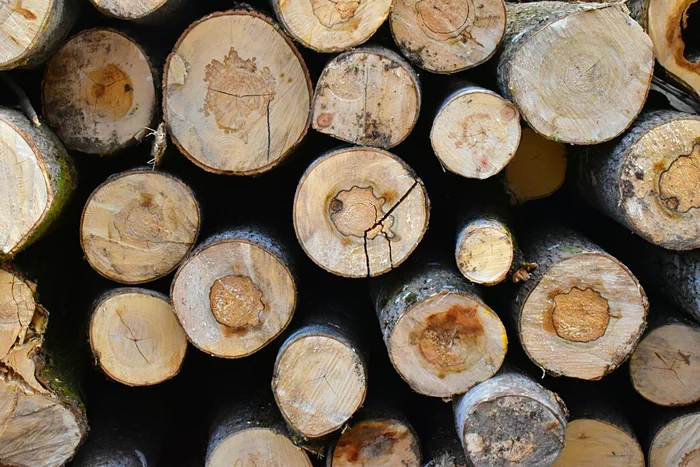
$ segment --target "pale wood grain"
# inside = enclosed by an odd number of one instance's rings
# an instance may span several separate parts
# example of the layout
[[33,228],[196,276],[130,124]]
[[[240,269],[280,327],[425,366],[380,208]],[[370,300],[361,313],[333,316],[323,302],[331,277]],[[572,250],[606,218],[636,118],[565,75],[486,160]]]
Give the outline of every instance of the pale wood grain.
[[593,419],[581,418],[569,422],[566,429],[566,444],[560,456],[555,461],[552,467],[645,467],[643,452],[636,438],[613,424]]

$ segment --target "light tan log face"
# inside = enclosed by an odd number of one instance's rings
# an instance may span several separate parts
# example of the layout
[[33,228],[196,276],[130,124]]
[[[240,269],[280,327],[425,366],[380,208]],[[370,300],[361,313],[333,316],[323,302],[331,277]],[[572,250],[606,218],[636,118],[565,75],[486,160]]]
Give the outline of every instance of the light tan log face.
[[259,245],[243,240],[231,239],[214,242],[197,251],[182,264],[173,281],[171,295],[175,311],[191,342],[200,350],[219,357],[234,358],[246,356],[260,349],[282,332],[290,322],[296,306],[296,285],[288,267],[270,251]]
[[142,289],[121,289],[100,302],[94,310],[90,324],[90,344],[94,355],[102,370],[113,379],[129,386],[144,386],[156,384],[171,378],[179,372],[186,352],[187,342],[186,336],[175,315],[167,297]]
[[[696,96],[700,95],[700,55],[697,44],[690,43],[684,44],[683,35],[686,29],[694,27],[693,23],[696,19],[689,20],[689,15],[698,16],[696,0],[649,0],[647,13],[645,18],[647,31],[654,45],[655,55],[660,65],[692,91]],[[695,56],[691,56],[691,50],[695,52]]]
[[419,67],[435,73],[454,73],[480,64],[487,60],[494,54],[504,35],[506,20],[506,12],[503,0],[395,0],[390,19],[390,23],[393,36],[402,53]]
[[285,419],[296,431],[309,438],[318,438],[334,431],[342,426],[364,402],[367,390],[366,369],[357,351],[345,342],[326,335],[303,334],[285,345],[278,356],[275,364],[272,387],[276,401]]
[[457,265],[463,276],[472,282],[487,285],[492,285],[502,282],[508,274],[513,262],[515,245],[511,234],[503,224],[494,221],[477,219],[464,227],[457,240],[455,255]]
[[567,163],[565,145],[549,140],[539,135],[529,128],[523,128],[519,146],[514,156],[505,168],[505,187],[515,202],[520,203],[549,196],[558,190],[563,184],[565,180]]
[[288,32],[298,41],[305,46],[319,52],[340,52],[362,44],[370,38],[388,17],[392,6],[392,0],[272,0],[278,18]]
[[429,201],[423,183],[403,161],[388,152],[371,148],[347,148],[330,153],[317,160],[306,172],[299,184],[294,201],[294,223],[297,237],[306,253],[316,264],[330,272],[344,277],[366,277],[380,275],[400,265],[418,245],[427,227],[429,215]]
[[259,466],[312,467],[312,465],[305,451],[295,445],[285,436],[271,429],[265,428],[252,428],[235,432],[217,445],[206,461],[206,467]]
[[684,118],[678,118],[654,127],[639,138],[630,148],[622,165],[620,183],[621,203],[626,217],[632,225],[650,241],[666,248],[687,250],[700,247],[700,192],[697,188],[700,181],[700,118],[688,115]]
[[421,99],[419,86],[415,74],[408,63],[387,49],[368,48],[356,50],[342,54],[328,63],[317,83],[313,101],[313,129],[353,144],[375,146],[388,149],[400,143],[409,135],[416,123],[420,109]]
[[149,171],[134,171],[121,174],[109,179],[92,193],[84,209],[81,222],[81,244],[90,265],[103,276],[120,283],[133,284],[151,281],[170,273],[191,250],[199,233],[200,217],[199,207],[190,189],[182,182],[164,173]]
[[513,55],[509,64],[510,76],[506,84],[514,101],[525,119],[535,131],[553,140],[574,144],[594,144],[609,140],[621,134],[632,122],[640,112],[650,87],[654,59],[652,43],[638,24],[618,5],[572,13],[546,26],[526,40]]
[[56,1],[49,0],[3,0],[0,4],[0,70],[15,66],[35,48],[42,39],[42,35],[51,14],[55,12]]
[[172,137],[183,154],[203,169],[217,173],[244,175],[261,173],[277,165],[301,140],[308,130],[311,95],[311,84],[308,72],[297,50],[289,38],[265,16],[249,11],[239,10],[212,14],[194,23],[179,39],[165,66],[163,98],[164,116]]
[[700,331],[693,327],[680,323],[673,323],[655,329],[644,337],[633,353],[630,362],[630,376],[635,390],[646,399],[658,405],[667,406],[687,405],[700,401]]
[[485,179],[500,172],[513,157],[519,145],[521,132],[519,112],[513,104],[492,92],[482,88],[471,88],[454,96],[442,107],[434,120],[430,136],[432,146],[442,165],[452,172],[468,178]]
[[568,423],[566,431],[566,444],[561,454],[554,463],[552,467],[645,467],[644,456],[638,441],[632,436],[616,426],[594,419],[577,419]]
[[10,272],[0,269],[0,358],[4,358],[16,342],[22,342],[32,319],[36,306],[34,298],[34,292],[27,283]]
[[169,0],[91,0],[92,3],[102,12],[108,15],[123,19],[132,20],[142,18],[154,12],[164,5]]
[[141,132],[152,126],[156,110],[156,99],[154,77],[148,59],[138,44],[124,34],[113,30],[92,29],[81,32],[66,42],[47,64],[42,89],[42,101],[43,113],[49,124],[68,148],[92,154],[111,154],[137,142],[135,137]]
[[579,253],[556,263],[547,270],[545,275],[530,293],[523,304],[519,324],[519,329],[523,347],[528,355],[537,365],[554,374],[590,380],[596,380],[621,364],[635,347],[645,327],[647,302],[646,297],[637,280],[622,264],[608,255],[600,253]]
[[25,133],[8,122],[0,119],[0,165],[3,169],[0,173],[0,183],[3,187],[3,196],[0,196],[0,216],[3,220],[3,227],[0,231],[0,254],[11,254],[26,241],[41,222],[50,208],[54,195],[51,189],[46,167],[42,160],[37,147]]
[[507,339],[504,327],[497,315],[477,298],[464,294],[444,291],[412,305],[398,320],[391,335],[388,347],[391,360],[400,375],[419,393],[436,397],[447,397],[465,392],[478,383],[494,375],[503,363],[507,348]]
[[407,425],[398,420],[387,418],[380,418],[359,422],[343,433],[334,448],[330,462],[328,463],[329,467],[393,466],[412,467],[421,467],[421,457],[418,439]]
[[695,413],[679,417],[664,426],[653,438],[649,451],[649,467],[692,467],[700,464],[700,414]]

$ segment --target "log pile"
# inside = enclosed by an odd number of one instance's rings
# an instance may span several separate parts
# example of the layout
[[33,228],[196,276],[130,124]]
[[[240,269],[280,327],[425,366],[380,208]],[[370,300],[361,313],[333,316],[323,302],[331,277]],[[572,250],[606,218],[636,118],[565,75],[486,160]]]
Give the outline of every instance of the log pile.
[[693,0],[564,1],[498,0],[278,0],[235,6],[222,0],[0,0],[0,255],[0,465],[23,466],[408,466],[412,467],[551,466],[700,466],[700,92],[700,2]]

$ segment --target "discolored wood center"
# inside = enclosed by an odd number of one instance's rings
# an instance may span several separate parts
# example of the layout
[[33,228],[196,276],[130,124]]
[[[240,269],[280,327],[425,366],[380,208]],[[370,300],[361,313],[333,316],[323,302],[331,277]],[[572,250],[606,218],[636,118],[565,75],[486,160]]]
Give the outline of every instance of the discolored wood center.
[[387,199],[375,196],[372,187],[363,187],[354,186],[349,190],[342,190],[331,200],[329,208],[331,220],[339,232],[343,235],[369,239],[373,239],[378,235],[383,235],[391,239],[395,234],[390,230],[394,222],[393,217],[384,213],[383,208]]
[[574,287],[567,293],[561,293],[554,296],[555,306],[552,315],[553,326],[558,336],[564,339],[574,342],[589,342],[597,339],[604,335],[610,320],[609,306],[608,301],[596,291],[590,288],[584,290]]
[[694,208],[700,207],[700,191],[696,190],[700,182],[700,143],[697,143],[689,155],[682,156],[673,161],[666,171],[662,172],[659,181],[659,197],[664,206],[670,210],[681,213],[685,213]]
[[483,325],[475,308],[465,308],[454,304],[447,311],[429,316],[425,321],[425,326],[419,334],[417,339],[420,352],[427,361],[436,366],[453,371],[460,371],[468,360],[473,362],[476,355],[483,355],[486,351],[486,338]]
[[328,28],[345,23],[349,20],[354,17],[357,10],[362,0],[311,0],[311,4],[314,15],[322,25]]
[[235,330],[243,331],[259,326],[262,321],[262,314],[266,308],[263,299],[263,294],[259,287],[248,276],[234,275],[229,275],[215,281],[210,291],[210,309],[218,322]]
[[131,77],[119,67],[113,64],[107,64],[102,68],[91,71],[87,74],[90,82],[85,89],[85,100],[100,116],[116,120],[122,118],[132,107],[134,95],[134,86]]
[[404,445],[408,440],[410,444],[411,433],[406,427],[397,423],[393,419],[385,420],[372,420],[361,422],[342,435],[335,448],[333,455],[333,465],[343,466],[348,465],[389,465],[384,463],[391,460],[396,450],[403,449],[410,452]]
[[687,453],[682,459],[678,467],[694,467],[700,465],[700,447],[694,450]]

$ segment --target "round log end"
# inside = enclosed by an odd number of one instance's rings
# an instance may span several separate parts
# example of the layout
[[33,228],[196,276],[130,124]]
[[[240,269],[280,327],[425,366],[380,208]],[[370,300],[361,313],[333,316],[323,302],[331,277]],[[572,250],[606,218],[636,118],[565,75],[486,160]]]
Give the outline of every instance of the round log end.
[[148,16],[154,13],[166,4],[169,0],[91,0],[91,3],[101,12],[106,15],[126,20],[137,20]]
[[650,88],[654,59],[652,42],[639,25],[620,6],[614,5],[574,12],[549,23],[521,43],[505,65],[509,71],[506,86],[511,98],[518,106],[524,118],[534,130],[550,139],[573,144],[596,144],[612,139],[629,127],[641,110]]
[[191,250],[199,233],[200,213],[198,204],[189,188],[183,182],[167,174],[146,170],[121,173],[109,179],[92,193],[83,211],[81,223],[81,243],[88,262],[97,272],[111,280],[126,284],[137,284],[154,280],[170,273]]
[[435,73],[455,73],[478,65],[489,59],[496,51],[504,35],[506,22],[506,8],[503,0],[398,0],[394,4],[390,18],[390,23],[393,36],[402,53],[419,67]]
[[227,467],[241,465],[261,466],[272,465],[282,465],[290,467],[311,467],[312,465],[305,451],[294,445],[289,438],[270,428],[257,427],[237,431],[222,440],[210,454],[206,461],[206,467]]
[[175,315],[167,297],[144,289],[120,289],[111,294],[96,306],[90,322],[90,344],[94,355],[102,370],[114,380],[130,386],[144,386],[156,384],[168,380],[178,373],[183,362],[187,346],[187,338]]
[[327,53],[339,52],[353,48],[367,41],[387,19],[392,7],[392,0],[375,0],[371,1],[353,0],[334,1],[330,0],[273,0],[273,6],[278,18],[288,32],[298,41],[305,46],[318,52]]
[[419,467],[421,458],[419,442],[411,427],[399,420],[388,418],[383,419],[379,418],[359,422],[343,433],[335,446],[328,467],[356,467],[372,465]]
[[147,57],[139,45],[127,36],[114,30],[100,29],[90,29],[79,33],[68,40],[58,52],[48,61],[45,72],[42,91],[42,101],[43,113],[47,121],[68,148],[86,153],[103,155],[114,153],[137,142],[135,136],[151,127],[157,110],[157,100],[153,73]]
[[403,161],[388,152],[371,148],[348,148],[332,152],[319,159],[307,170],[298,187],[294,202],[294,223],[297,237],[306,253],[316,264],[330,272],[345,277],[361,277],[378,276],[400,265],[417,246],[427,228],[429,216],[429,201],[423,183]]
[[669,466],[690,467],[700,464],[700,414],[694,413],[679,417],[668,423],[655,434],[649,449],[649,467],[665,467]]
[[51,21],[51,15],[60,14],[62,7],[59,2],[48,0],[39,0],[23,4],[23,0],[9,0],[2,3],[3,7],[0,11],[0,70],[7,70],[23,65],[36,50],[41,48],[50,38],[46,37],[47,24]]
[[644,337],[635,350],[630,359],[630,375],[634,389],[646,399],[658,405],[671,406],[690,405],[700,400],[700,345],[700,329],[681,323],[672,323],[654,329]]
[[542,278],[533,287],[522,306],[519,324],[519,331],[524,349],[536,364],[553,374],[591,380],[600,379],[625,361],[637,344],[645,327],[648,304],[646,297],[638,281],[625,266],[608,254],[579,251],[573,251],[568,256],[549,267]]
[[396,54],[386,49],[368,48],[354,50],[340,55],[327,64],[318,82],[314,96],[312,117],[313,129],[353,144],[381,147],[387,149],[397,145],[408,136],[416,124],[420,108],[421,99],[418,81],[414,72],[408,63]]
[[567,164],[566,151],[565,145],[545,138],[528,128],[524,128],[519,146],[514,156],[505,168],[505,187],[515,202],[519,203],[548,197],[559,189],[565,181]]
[[190,340],[200,350],[219,357],[238,358],[252,354],[269,343],[285,329],[293,316],[296,305],[296,286],[293,276],[284,260],[262,245],[236,237],[216,239],[194,252],[180,267],[173,280],[171,295],[174,309]]
[[638,442],[633,436],[616,426],[599,420],[583,418],[571,421],[567,424],[566,433],[566,444],[561,454],[554,463],[552,467],[584,466],[629,467],[645,467],[643,452]]
[[[266,16],[247,10],[235,10],[211,14],[192,24],[181,36],[166,63],[163,81],[163,113],[174,141],[184,155],[205,170],[216,173],[243,175],[260,174],[278,165],[301,140],[308,130],[310,105],[312,92],[310,79],[305,64],[291,40]],[[230,31],[222,35],[220,31]]]
[[399,373],[417,393],[437,397],[448,397],[465,392],[476,384],[489,378],[497,372],[504,360],[507,348],[507,337],[502,323],[496,314],[478,299],[462,293],[456,293],[445,290],[413,305],[400,317],[393,330],[388,344],[390,359]]
[[472,282],[487,285],[494,285],[503,281],[507,276],[511,268],[514,256],[514,241],[508,229],[498,222],[476,222],[468,223],[458,237],[455,254],[457,265],[463,276]]

